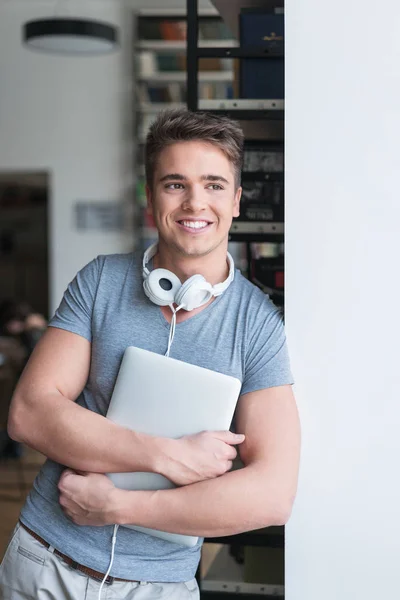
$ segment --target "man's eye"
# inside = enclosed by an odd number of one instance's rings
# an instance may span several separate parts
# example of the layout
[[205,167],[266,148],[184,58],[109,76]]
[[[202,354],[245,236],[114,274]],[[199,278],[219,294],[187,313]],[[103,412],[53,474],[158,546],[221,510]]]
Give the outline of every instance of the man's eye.
[[212,184],[208,187],[211,188],[213,190],[220,190],[224,189],[218,184]]
[[168,189],[176,190],[177,189],[182,189],[183,187],[184,186],[180,183],[171,183],[173,184],[169,184],[165,187]]

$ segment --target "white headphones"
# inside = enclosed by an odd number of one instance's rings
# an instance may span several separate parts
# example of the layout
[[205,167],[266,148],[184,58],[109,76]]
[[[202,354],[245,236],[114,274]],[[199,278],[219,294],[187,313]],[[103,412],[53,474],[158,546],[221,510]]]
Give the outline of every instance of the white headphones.
[[182,284],[178,277],[170,271],[162,268],[158,268],[150,272],[147,267],[148,262],[154,257],[158,249],[158,242],[148,248],[144,254],[142,267],[143,269],[143,286],[146,296],[154,303],[160,306],[166,306],[175,304],[180,308],[190,311],[205,304],[213,297],[220,296],[228,287],[234,278],[234,263],[230,253],[226,254],[229,265],[229,274],[226,280],[213,286],[205,280],[203,276],[198,274],[191,277]]

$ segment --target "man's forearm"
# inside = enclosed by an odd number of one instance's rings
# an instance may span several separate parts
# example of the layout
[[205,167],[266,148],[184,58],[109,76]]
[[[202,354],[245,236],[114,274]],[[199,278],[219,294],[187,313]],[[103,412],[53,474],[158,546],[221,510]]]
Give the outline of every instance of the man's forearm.
[[288,518],[290,510],[290,499],[281,497],[279,482],[273,479],[258,465],[251,465],[218,478],[171,490],[163,490],[154,492],[140,491],[128,492],[119,490],[116,494],[117,510],[117,523],[122,524],[134,524],[170,532],[205,537],[231,535],[264,527],[284,524]]
[[109,472],[152,471],[162,471],[161,467],[165,440],[137,433],[116,425],[108,419],[84,408],[57,393],[51,393],[36,403],[19,399],[9,424],[9,432],[12,438],[25,443],[53,460],[76,470],[104,473]]

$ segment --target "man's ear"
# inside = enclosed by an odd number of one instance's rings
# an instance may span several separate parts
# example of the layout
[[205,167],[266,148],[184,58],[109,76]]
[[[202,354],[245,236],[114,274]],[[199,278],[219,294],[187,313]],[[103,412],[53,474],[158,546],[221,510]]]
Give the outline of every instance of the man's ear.
[[152,215],[153,214],[153,210],[152,193],[150,187],[146,184],[145,188],[147,204],[147,211],[149,215]]
[[242,193],[242,187],[238,187],[238,188],[235,193],[233,209],[233,217],[238,217],[240,214],[240,201]]

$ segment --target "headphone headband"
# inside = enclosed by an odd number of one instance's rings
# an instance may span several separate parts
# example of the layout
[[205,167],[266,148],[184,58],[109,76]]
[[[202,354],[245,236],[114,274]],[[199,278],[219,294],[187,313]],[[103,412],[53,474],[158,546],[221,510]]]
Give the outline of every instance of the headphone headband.
[[144,279],[150,275],[150,271],[148,270],[147,265],[150,261],[156,254],[158,249],[158,242],[155,242],[148,248],[146,250],[143,257],[142,266],[142,273]]
[[[220,296],[230,285],[234,278],[235,273],[234,262],[232,257],[228,251],[227,255],[227,259],[229,267],[229,272],[228,276],[226,280],[215,285],[211,287],[213,297]],[[148,270],[147,265],[151,259],[155,256],[158,250],[158,242],[155,242],[146,250],[143,257],[142,268],[142,275],[145,280],[149,277],[150,273],[149,268]]]

